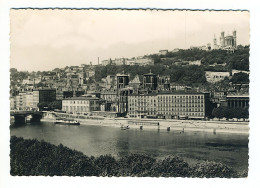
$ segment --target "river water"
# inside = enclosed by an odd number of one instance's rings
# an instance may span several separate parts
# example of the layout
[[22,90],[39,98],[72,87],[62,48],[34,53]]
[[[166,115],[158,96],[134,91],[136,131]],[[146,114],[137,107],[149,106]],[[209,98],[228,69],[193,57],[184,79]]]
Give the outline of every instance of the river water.
[[155,130],[143,130],[135,129],[121,130],[120,128],[103,126],[83,125],[78,126],[58,125],[46,122],[38,122],[40,123],[29,124],[10,128],[10,132],[11,136],[15,135],[27,139],[31,139],[35,138],[39,140],[43,140],[56,145],[62,144],[68,147],[82,152],[88,156],[98,156],[108,154],[118,157],[132,153],[143,153],[151,155],[157,158],[163,158],[170,155],[178,155],[191,164],[208,160],[211,161],[221,162],[230,166],[238,171],[243,171],[248,169],[248,134],[240,134],[220,133],[214,134],[210,132],[191,132],[186,131],[183,133],[179,131],[172,131],[168,132],[164,130],[159,131]]

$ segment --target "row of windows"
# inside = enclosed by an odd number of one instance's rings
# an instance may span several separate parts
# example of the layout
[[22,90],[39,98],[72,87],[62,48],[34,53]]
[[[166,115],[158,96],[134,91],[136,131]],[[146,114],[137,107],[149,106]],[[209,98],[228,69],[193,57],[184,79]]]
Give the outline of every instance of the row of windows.
[[176,113],[172,112],[162,113],[158,112],[158,114],[171,115],[177,115],[192,116],[204,116],[204,113],[198,112],[200,113],[196,112],[189,113],[181,112],[176,112],[178,113],[174,112]]
[[187,112],[191,111],[192,113],[192,111],[197,112],[204,111],[204,109],[200,108],[188,108],[190,109],[182,108],[184,109],[180,108],[176,108],[168,109],[170,108],[166,109],[168,108],[159,108],[158,111],[187,111]]
[[159,102],[163,102],[161,101],[166,102],[164,101],[169,102],[167,101],[172,102],[187,103],[195,103],[193,102],[198,103],[202,103],[205,101],[202,99],[197,99],[193,100],[195,99],[190,100],[192,99],[187,100],[183,99],[183,100],[176,99],[170,100],[172,99],[166,100],[168,99],[165,100],[164,98],[163,100],[159,100]]
[[142,99],[134,99],[136,100],[133,99],[128,100],[131,102],[151,102],[152,104],[152,102],[156,103],[158,101],[154,100]]
[[83,100],[84,101],[80,100],[72,100],[74,101],[70,100],[66,100],[68,101],[64,100],[63,103],[66,104],[89,104],[89,101]]
[[179,99],[177,98],[184,99],[202,99],[205,97],[203,96],[193,96],[195,95],[189,96],[191,95],[187,96],[172,96],[168,95],[170,96],[167,95],[165,96],[159,96],[158,99],[171,99],[169,98],[175,99]]
[[[204,116],[204,113],[198,113],[194,112],[190,113],[178,112],[176,113],[164,113],[164,115],[173,115],[171,116],[177,115],[192,116],[200,117]],[[144,113],[133,113],[129,112],[130,117],[135,117],[142,114]],[[147,115],[157,115],[157,113],[148,112]],[[160,114],[159,112],[158,114]]]
[[[155,112],[148,112],[147,115],[157,115],[157,113]],[[134,113],[130,112],[129,111],[129,115],[142,114],[144,113],[138,113],[132,112]]]
[[[201,104],[158,104],[159,109],[161,107],[169,107],[167,108],[172,107],[202,107],[205,105]],[[154,104],[149,104],[148,102],[145,106],[145,104],[140,105],[140,104],[137,105],[133,103],[130,103],[129,106],[132,106],[137,108],[144,107],[150,107],[148,106],[152,107],[156,107],[156,104],[152,105]]]
[[74,111],[83,112],[88,111],[88,108],[84,106],[65,106],[64,105],[63,110],[68,111]]
[[[160,102],[164,101],[175,102],[204,102],[204,100],[202,99],[173,99],[169,98],[168,100],[168,98],[164,99],[161,98],[157,100],[159,101]],[[149,102],[154,103],[152,102],[156,103],[158,101],[156,100],[142,99],[129,99],[130,102]]]
[[142,110],[140,111],[144,110],[151,111],[156,111],[158,109],[154,108],[131,108],[130,106],[129,110],[131,111],[132,110]]
[[143,106],[154,106],[155,108],[156,104],[152,104],[140,105],[141,104],[137,105],[133,103],[130,103],[129,106],[134,106],[138,107]]
[[93,106],[89,108],[90,107],[82,106],[65,106],[64,105],[63,110],[67,111],[82,112],[92,111],[96,111],[100,110],[100,107],[98,106]]
[[[168,103],[204,103],[204,101],[202,100],[196,100],[186,101],[182,101],[178,100],[174,101],[168,100],[170,101],[165,100],[167,101],[163,100],[158,101],[159,104]],[[141,104],[145,103],[146,104],[156,104],[156,102],[144,101],[129,100],[130,103],[134,103]]]
[[[158,96],[158,98],[159,100],[164,99],[204,99],[204,96],[202,95],[197,95],[199,96],[195,95],[183,96],[176,95],[178,96],[174,95],[176,96],[171,95],[167,95],[165,96]],[[142,100],[142,99],[146,100],[144,99],[150,100],[149,97],[145,96],[129,96],[129,98],[133,100],[134,99]]]
[[158,107],[203,107],[203,104],[167,104],[161,105],[163,104],[158,104]]
[[165,112],[166,110],[166,112],[169,111],[167,112],[172,111],[176,111],[191,112],[202,112],[205,110],[202,108],[188,108],[190,109],[184,108],[157,108],[159,109],[151,108],[142,108],[144,107],[134,108],[130,107],[129,110],[132,111],[136,110],[139,111],[137,110],[142,111],[156,111],[156,110]]

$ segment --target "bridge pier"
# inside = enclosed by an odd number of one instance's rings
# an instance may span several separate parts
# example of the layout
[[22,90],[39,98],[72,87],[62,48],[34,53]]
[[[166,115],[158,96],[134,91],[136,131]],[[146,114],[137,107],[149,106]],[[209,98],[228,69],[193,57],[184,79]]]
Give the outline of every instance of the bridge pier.
[[14,116],[14,123],[17,124],[26,124],[26,116],[22,116],[20,115],[18,116]]
[[[11,112],[10,116],[14,116],[14,123],[17,124],[26,124],[28,122],[39,122],[42,117],[42,112],[23,111],[20,111],[16,112]],[[28,116],[28,120],[27,122],[27,118]]]

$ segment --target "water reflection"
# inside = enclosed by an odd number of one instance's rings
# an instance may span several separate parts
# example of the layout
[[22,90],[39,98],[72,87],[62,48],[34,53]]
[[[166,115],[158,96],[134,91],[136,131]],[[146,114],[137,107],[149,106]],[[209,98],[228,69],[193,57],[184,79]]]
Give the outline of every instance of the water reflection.
[[248,135],[215,133],[203,132],[193,132],[185,131],[185,132],[173,130],[169,131],[163,130],[143,130],[137,129],[121,130],[120,128],[92,126],[83,126],[85,125],[78,126],[56,125],[52,123],[34,123],[34,124],[15,127],[10,129],[11,135],[14,135],[26,138],[35,138],[39,140],[44,140],[53,144],[58,145],[61,143],[69,148],[78,150],[89,156],[97,156],[109,154],[116,156],[122,156],[131,153],[145,153],[154,156],[158,158],[162,158],[168,155],[177,155],[182,157],[186,160],[191,163],[205,160],[221,162],[232,166],[236,169],[247,169],[248,163]]

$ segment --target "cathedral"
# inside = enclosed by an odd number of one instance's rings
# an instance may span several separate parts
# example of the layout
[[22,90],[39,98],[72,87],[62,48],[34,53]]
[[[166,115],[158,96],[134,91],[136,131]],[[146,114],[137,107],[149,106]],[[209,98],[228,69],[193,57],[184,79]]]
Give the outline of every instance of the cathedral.
[[232,35],[227,35],[226,37],[224,32],[221,32],[221,35],[219,41],[220,44],[217,44],[217,40],[215,36],[214,35],[213,45],[213,49],[217,49],[232,50],[236,49],[237,45],[236,40],[237,42],[236,35],[236,31],[234,30]]

